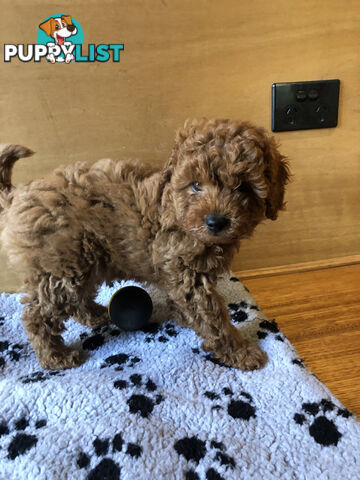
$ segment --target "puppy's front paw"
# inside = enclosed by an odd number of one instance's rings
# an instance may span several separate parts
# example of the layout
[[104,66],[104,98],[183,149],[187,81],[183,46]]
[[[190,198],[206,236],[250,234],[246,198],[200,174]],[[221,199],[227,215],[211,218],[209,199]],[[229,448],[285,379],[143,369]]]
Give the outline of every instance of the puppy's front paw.
[[[224,364],[231,367],[239,369],[244,371],[248,371],[262,368],[266,363],[268,358],[265,352],[264,352],[254,343],[246,343],[234,350],[224,348],[220,351],[215,349],[214,353],[214,357]],[[205,341],[202,345],[202,349],[208,352],[214,349],[209,345]]]
[[244,349],[239,352],[238,367],[242,370],[253,370],[262,368],[266,363],[268,359],[266,353],[262,350],[254,343],[249,343]]
[[38,356],[39,362],[44,369],[49,369],[53,370],[73,368],[78,366],[82,364],[85,359],[83,355],[79,350],[73,349],[69,347],[63,347],[63,349],[50,350],[43,352]]

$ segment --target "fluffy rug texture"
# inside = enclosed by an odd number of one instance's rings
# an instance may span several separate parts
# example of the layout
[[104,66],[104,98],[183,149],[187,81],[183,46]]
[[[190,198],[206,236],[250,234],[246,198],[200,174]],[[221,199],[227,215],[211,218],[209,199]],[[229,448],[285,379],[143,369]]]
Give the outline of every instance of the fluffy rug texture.
[[[91,479],[159,480],[163,479],[212,480],[229,479],[340,480],[360,478],[360,423],[305,366],[275,322],[266,318],[241,282],[233,277],[223,280],[218,287],[228,302],[234,324],[250,338],[256,339],[269,356],[269,363],[261,371],[243,372],[225,367],[200,350],[201,339],[190,330],[181,328],[168,317],[161,294],[148,287],[155,306],[153,318],[164,323],[135,332],[122,332],[114,326],[91,330],[69,320],[65,336],[66,342],[88,351],[88,360],[79,368],[66,371],[45,371],[40,368],[25,335],[20,319],[22,307],[17,294],[0,294],[1,329],[0,348],[2,375],[0,385],[0,479],[54,480]],[[126,284],[116,284],[112,288],[104,286],[99,291],[98,302],[107,304],[113,292]]]

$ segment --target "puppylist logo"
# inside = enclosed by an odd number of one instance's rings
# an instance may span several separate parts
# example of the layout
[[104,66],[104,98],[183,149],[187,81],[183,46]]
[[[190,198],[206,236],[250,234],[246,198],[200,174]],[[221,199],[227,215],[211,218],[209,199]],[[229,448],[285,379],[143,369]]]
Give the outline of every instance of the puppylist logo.
[[42,58],[46,58],[46,61],[53,64],[58,63],[63,63],[67,64],[75,62],[106,62],[111,61],[116,62],[120,62],[120,52],[124,50],[124,44],[88,44],[87,51],[83,44],[84,42],[84,37],[82,28],[80,24],[75,18],[68,15],[60,14],[62,15],[52,15],[39,24],[36,44],[4,44],[4,62],[11,62],[14,58],[18,58],[21,62],[40,62]]

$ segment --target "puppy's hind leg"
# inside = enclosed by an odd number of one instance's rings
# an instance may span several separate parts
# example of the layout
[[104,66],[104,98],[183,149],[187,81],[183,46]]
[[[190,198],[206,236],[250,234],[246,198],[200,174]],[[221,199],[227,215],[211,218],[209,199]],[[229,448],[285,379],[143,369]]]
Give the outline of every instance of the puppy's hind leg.
[[[76,293],[64,287],[64,282],[48,275],[46,278],[41,279],[37,285],[34,285],[34,281],[31,282],[32,288],[26,297],[22,299],[22,303],[26,304],[23,310],[22,319],[30,341],[35,352],[42,367],[46,369],[65,369],[78,366],[85,360],[81,352],[65,345],[61,333],[65,330],[64,321],[70,317],[76,301]],[[30,287],[30,282],[26,285]]]

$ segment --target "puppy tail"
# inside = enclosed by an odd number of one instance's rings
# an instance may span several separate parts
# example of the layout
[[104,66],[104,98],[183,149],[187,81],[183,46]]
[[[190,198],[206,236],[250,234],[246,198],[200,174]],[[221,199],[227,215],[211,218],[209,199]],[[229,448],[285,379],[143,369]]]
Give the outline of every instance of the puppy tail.
[[0,145],[0,191],[9,192],[13,187],[11,181],[12,170],[15,163],[18,159],[31,156],[34,152],[28,148],[20,145],[7,144],[9,145]]

